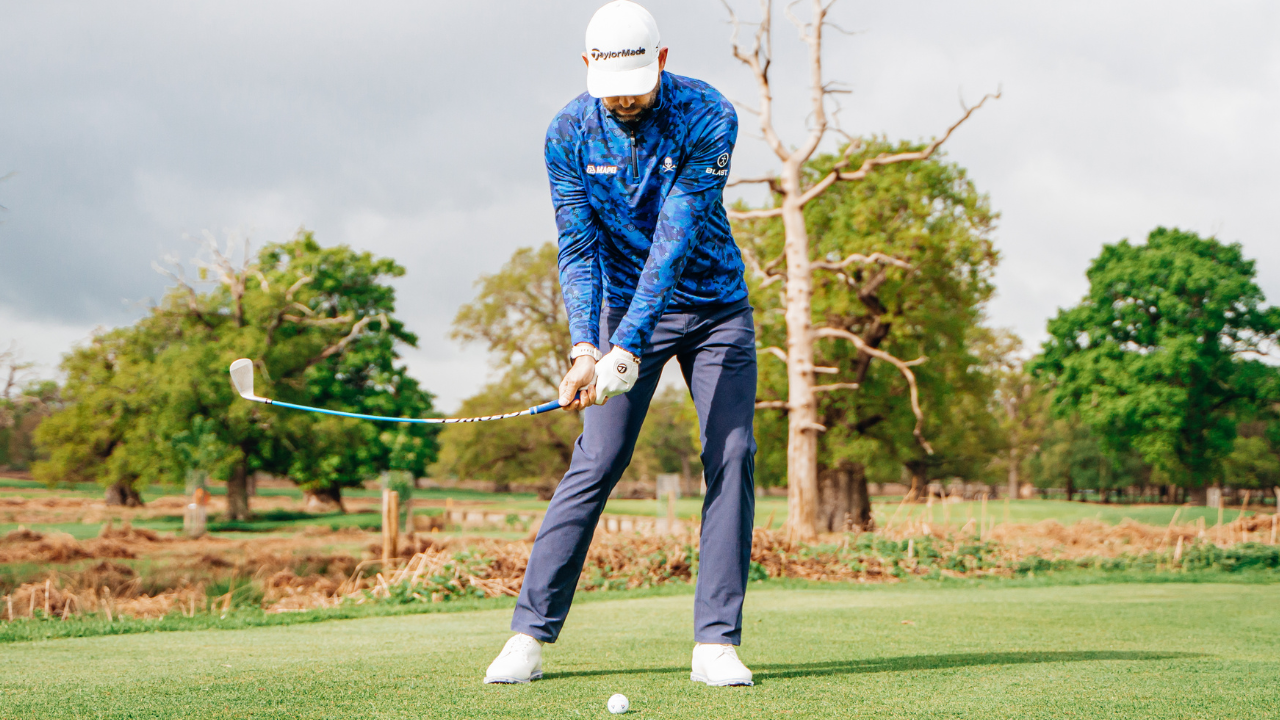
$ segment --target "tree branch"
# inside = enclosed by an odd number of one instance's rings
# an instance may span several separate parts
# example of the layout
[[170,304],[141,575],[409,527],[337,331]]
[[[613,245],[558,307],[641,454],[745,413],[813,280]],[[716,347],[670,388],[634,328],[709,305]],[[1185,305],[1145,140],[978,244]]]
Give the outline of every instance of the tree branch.
[[754,404],[756,409],[788,409],[789,405],[787,401],[758,401]]
[[883,315],[886,311],[883,304],[876,295],[879,288],[888,279],[888,267],[884,267],[873,278],[858,289],[857,294],[860,301],[867,307],[878,315]]
[[910,368],[923,360],[923,358],[908,362],[902,360],[880,349],[871,347],[857,335],[846,330],[828,327],[815,330],[814,335],[815,339],[828,338],[844,339],[853,343],[859,351],[880,359],[895,366],[908,382],[910,393],[910,400],[912,411],[917,420],[913,433],[921,447],[929,454],[933,455],[933,449],[923,435],[924,416],[919,403],[919,394],[916,379]]
[[847,30],[835,23],[831,21],[826,21],[825,25],[834,29],[843,34],[850,36],[854,36],[860,33],[857,31],[853,31]]
[[287,314],[280,316],[285,320],[314,327],[321,327],[335,325],[344,325],[353,321],[354,318],[352,314],[348,313],[341,316],[316,318]]
[[[288,302],[292,302],[295,293],[304,285],[312,282],[313,278],[309,276],[302,276],[290,286],[285,295],[285,300]],[[265,279],[263,279],[264,286],[266,283]]]
[[237,327],[244,327],[244,315],[243,298],[248,274],[250,241],[246,236],[245,241],[243,267],[238,271],[230,261],[231,245],[231,237],[227,239],[227,254],[222,253],[218,248],[216,241],[210,232],[205,231],[203,244],[214,258],[212,268],[218,276],[220,282],[227,287],[232,297],[233,314]]
[[816,385],[813,388],[814,393],[841,389],[857,389],[860,387],[858,383],[832,383],[834,384]]
[[772,97],[768,74],[771,63],[771,0],[760,0],[762,19],[758,26],[749,51],[744,51],[737,41],[741,24],[732,8],[726,0],[721,0],[730,16],[730,20],[733,30],[731,37],[732,52],[735,58],[747,66],[754,76],[758,87],[760,101],[758,111],[762,133],[766,142],[781,161],[788,161],[789,155],[785,146],[774,130],[772,118]]
[[[825,108],[825,101],[828,93],[822,78],[822,31],[828,9],[820,0],[813,0],[813,17],[811,23],[803,24],[790,12],[790,7],[800,1],[794,0],[786,8],[787,15],[800,30],[801,38],[809,47],[810,84],[813,125],[805,142],[787,157],[783,158],[784,162],[791,162],[798,166],[808,161],[821,142],[829,126]],[[799,204],[803,205],[807,201],[803,195]]]
[[314,365],[344,350],[352,341],[356,339],[366,326],[376,317],[382,321],[384,327],[389,327],[389,323],[384,313],[377,316],[366,316],[355,323],[349,333],[339,341],[327,348],[307,363],[307,367]]
[[760,287],[762,289],[778,282],[785,284],[785,273],[774,269],[785,258],[782,254],[763,266],[749,248],[743,247],[741,253],[745,262],[755,273],[765,278]]
[[773,355],[779,359],[785,364],[788,360],[786,353],[781,348],[774,346],[768,346],[760,349],[761,352]]
[[185,272],[181,264],[171,257],[167,260],[176,266],[178,270],[176,274],[153,260],[152,265],[154,270],[174,281],[178,287],[186,292],[188,309],[198,321],[210,329],[214,328],[201,309],[198,302],[198,295],[196,291],[185,279]]
[[804,205],[820,195],[836,181],[849,181],[862,180],[873,170],[878,167],[898,163],[925,160],[931,157],[937,149],[949,138],[952,133],[989,99],[1000,99],[1002,90],[984,96],[980,102],[971,108],[967,108],[962,117],[950,126],[941,138],[936,139],[920,151],[891,154],[882,154],[864,161],[858,170],[851,172],[841,172],[840,163],[829,173],[816,183],[800,197],[799,204]]
[[908,270],[914,270],[914,266],[905,261],[876,251],[867,257],[857,252],[838,262],[814,262],[810,265],[815,269],[834,270],[841,270],[854,263],[865,264],[877,263],[891,265]]
[[748,178],[740,178],[727,182],[726,187],[733,187],[738,185],[751,184],[769,184],[772,186],[777,183],[777,178],[770,176],[771,177]]
[[961,118],[951,125],[941,138],[936,139],[921,151],[901,153],[889,155],[883,154],[865,161],[859,170],[849,173],[838,173],[840,180],[862,180],[875,167],[890,164],[928,159],[950,137],[953,132],[990,99],[1000,99],[1003,92],[999,90],[995,93],[987,93],[979,103],[965,111]]
[[727,211],[729,218],[737,220],[756,219],[775,217],[782,216],[783,210],[781,207],[772,208],[746,211],[742,211],[729,209]]

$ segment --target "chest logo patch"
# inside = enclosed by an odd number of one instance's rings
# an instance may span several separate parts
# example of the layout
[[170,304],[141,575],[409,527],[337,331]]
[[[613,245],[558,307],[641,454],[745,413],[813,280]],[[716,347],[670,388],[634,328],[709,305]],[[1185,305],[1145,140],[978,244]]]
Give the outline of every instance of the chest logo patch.
[[675,170],[675,165],[673,162],[671,157],[666,157],[660,169],[664,172],[669,172]]
[[587,164],[586,169],[587,175],[608,174],[616,174],[618,171],[618,166],[596,165]]

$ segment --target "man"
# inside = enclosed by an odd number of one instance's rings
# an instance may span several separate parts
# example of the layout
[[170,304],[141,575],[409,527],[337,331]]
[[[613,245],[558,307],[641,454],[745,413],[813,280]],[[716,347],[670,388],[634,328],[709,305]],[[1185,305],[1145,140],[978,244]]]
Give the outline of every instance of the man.
[[707,83],[663,72],[667,55],[653,17],[635,2],[620,0],[605,5],[593,17],[586,32],[587,93],[570,102],[551,123],[544,146],[559,234],[559,271],[573,341],[572,368],[560,385],[560,404],[583,411],[584,429],[576,443],[570,467],[556,491],[537,535],[511,626],[516,633],[488,669],[486,683],[524,683],[541,677],[541,644],[555,642],[565,620],[591,539],[607,497],[630,461],[637,435],[665,363],[676,357],[695,403],[700,423],[706,483],[696,594],[692,680],[719,686],[752,684],[752,674],[737,657],[754,513],[754,457],[753,420],[756,385],[754,325],[739,251],[732,237],[722,197],[738,128],[734,107]]

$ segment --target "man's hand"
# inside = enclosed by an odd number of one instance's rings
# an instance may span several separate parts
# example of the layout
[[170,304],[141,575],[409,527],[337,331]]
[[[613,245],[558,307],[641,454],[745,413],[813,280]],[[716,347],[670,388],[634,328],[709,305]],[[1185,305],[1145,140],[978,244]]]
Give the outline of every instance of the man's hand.
[[576,358],[570,371],[566,374],[559,387],[559,401],[562,407],[572,410],[581,410],[595,402],[596,362],[591,356],[583,355]]
[[594,390],[596,403],[602,405],[611,397],[629,392],[638,378],[640,360],[626,350],[615,345],[595,366],[596,384]]

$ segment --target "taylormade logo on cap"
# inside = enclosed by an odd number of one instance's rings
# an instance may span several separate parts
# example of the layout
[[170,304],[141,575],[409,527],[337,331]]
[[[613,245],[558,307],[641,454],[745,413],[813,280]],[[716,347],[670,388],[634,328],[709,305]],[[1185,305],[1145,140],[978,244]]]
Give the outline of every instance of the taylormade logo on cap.
[[585,50],[588,61],[587,84],[589,93],[594,97],[638,96],[648,94],[657,85],[660,74],[658,59],[661,42],[656,22],[648,11],[631,0],[616,0],[600,8],[591,19],[586,31]]
[[611,51],[604,51],[594,48],[589,53],[592,59],[597,61],[623,57],[627,57],[639,55],[645,55],[647,52],[646,48],[641,47],[633,50]]

